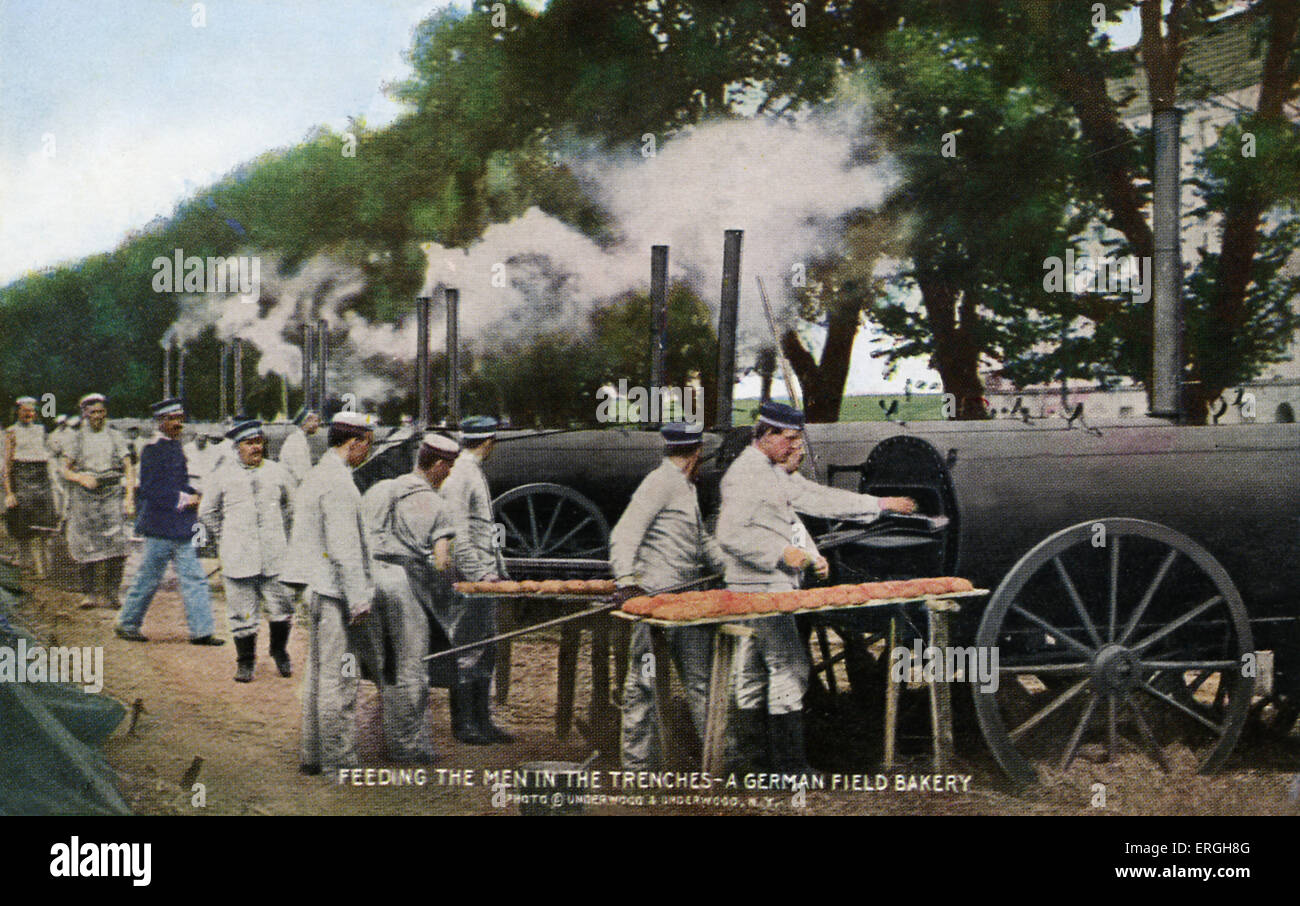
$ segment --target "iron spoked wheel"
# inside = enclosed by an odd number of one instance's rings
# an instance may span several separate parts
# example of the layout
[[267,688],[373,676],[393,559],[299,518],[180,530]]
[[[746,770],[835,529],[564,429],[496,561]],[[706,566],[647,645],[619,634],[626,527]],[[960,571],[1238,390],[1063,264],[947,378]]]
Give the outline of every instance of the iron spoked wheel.
[[493,504],[495,517],[505,528],[504,556],[514,558],[608,558],[610,528],[604,516],[592,501],[573,489],[553,483],[533,483],[514,488],[498,497]]
[[1050,536],[1025,555],[1000,583],[984,613],[976,639],[977,649],[999,652],[997,690],[985,692],[973,686],[977,717],[983,734],[1000,766],[1015,780],[1027,783],[1036,780],[1035,760],[1066,771],[1085,744],[1110,759],[1127,750],[1137,750],[1166,771],[1171,770],[1163,747],[1180,740],[1196,753],[1202,774],[1219,768],[1237,742],[1250,708],[1254,679],[1242,667],[1254,649],[1247,613],[1236,587],[1218,561],[1193,540],[1165,526],[1140,520],[1113,518],[1082,523]]

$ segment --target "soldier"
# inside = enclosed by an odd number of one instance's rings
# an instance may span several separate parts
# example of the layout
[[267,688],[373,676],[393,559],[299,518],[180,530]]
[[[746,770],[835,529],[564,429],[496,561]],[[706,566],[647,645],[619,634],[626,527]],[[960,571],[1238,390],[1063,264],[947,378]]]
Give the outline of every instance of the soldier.
[[[724,571],[723,551],[705,529],[695,487],[702,450],[702,425],[680,422],[667,424],[660,428],[665,444],[665,460],[642,481],[610,536],[611,566],[619,584],[619,602],[649,590],[666,589]],[[622,766],[628,770],[647,770],[655,768],[659,752],[656,736],[654,671],[650,627],[638,622],[631,632],[628,673],[624,683],[622,729]],[[701,738],[705,730],[713,635],[712,627],[683,627],[666,630],[669,647],[683,681],[692,720]]]
[[47,447],[49,451],[48,471],[52,492],[55,510],[56,525],[61,525],[66,515],[67,489],[66,483],[61,474],[61,461],[69,432],[69,417],[61,412],[56,418],[54,428],[47,441]]
[[[878,498],[822,486],[787,473],[783,465],[802,448],[803,413],[789,406],[769,401],[761,406],[752,444],[744,450],[723,476],[717,538],[726,556],[727,588],[744,592],[776,592],[796,589],[804,569],[814,565],[823,577],[829,572],[825,561],[816,554],[796,511],[829,518],[872,518],[885,509],[910,512],[916,505],[908,498]],[[794,774],[807,770],[802,717],[802,702],[811,666],[793,616],[784,615],[752,621],[753,636],[742,641],[737,659],[737,736],[741,758],[751,764],[762,763],[763,699],[766,693],[768,769]]]
[[180,441],[185,422],[183,401],[170,397],[151,406],[159,429],[141,450],[140,493],[143,502],[136,524],[136,533],[144,537],[144,548],[140,562],[115,628],[117,636],[130,641],[143,642],[148,640],[140,631],[145,615],[169,562],[174,560],[191,637],[190,644],[220,646],[225,640],[213,636],[214,624],[207,577],[198,557],[195,528],[200,497],[189,481],[188,469]]
[[[82,422],[67,440],[63,449],[62,476],[68,483],[69,496],[66,530],[69,553],[80,569],[83,591],[82,608],[117,607],[126,553],[126,535],[123,516],[132,516],[135,510],[135,492],[129,451],[125,436],[107,424],[106,398],[101,394],[90,393],[80,399]],[[103,564],[102,596],[96,594],[96,570],[99,563]]]
[[360,509],[361,497],[350,472],[367,458],[374,437],[371,416],[342,410],[332,418],[327,437],[329,448],[296,491],[292,537],[283,581],[309,588],[310,654],[302,691],[303,710],[300,772],[312,775],[357,765],[355,709],[359,682],[358,659],[375,664],[372,639],[364,624],[374,601],[373,565]]
[[434,433],[424,435],[412,473],[376,483],[362,497],[362,508],[373,543],[377,608],[384,633],[391,641],[395,657],[394,684],[381,684],[383,727],[390,757],[396,760],[431,764],[435,756],[429,725],[424,721],[428,700],[429,677],[424,659],[430,648],[430,618],[445,617],[453,594],[448,580],[451,566],[450,540],[454,533],[451,516],[436,489],[442,486],[461,448],[455,441]]
[[229,620],[237,654],[236,682],[252,682],[255,668],[259,597],[267,611],[271,655],[282,677],[293,675],[287,648],[293,614],[293,596],[279,579],[287,547],[285,514],[290,508],[294,481],[279,463],[264,459],[265,441],[261,422],[254,419],[236,425],[228,434],[236,449],[236,456],[209,477],[197,517],[219,540],[219,552]]
[[[484,416],[474,416],[461,421],[461,451],[441,492],[452,513],[454,529],[453,562],[460,577],[469,581],[487,581],[506,578],[504,560],[499,550],[492,510],[492,498],[482,466],[494,449],[498,420]],[[492,723],[490,689],[495,659],[495,647],[486,645],[457,655],[457,677],[450,694],[454,738],[462,742],[477,745],[513,741],[513,736]],[[468,600],[461,597],[449,609],[448,638],[454,648],[489,638],[496,633],[495,600]]]
[[308,437],[315,434],[320,425],[320,416],[314,411],[303,406],[293,418],[295,427],[284,441],[279,454],[279,461],[289,472],[295,484],[300,483],[312,467],[312,461]]
[[36,420],[37,399],[26,395],[16,400],[17,416],[15,423],[4,431],[4,478],[6,527],[13,538],[26,548],[36,579],[44,579],[49,562],[49,554],[43,529],[55,529],[57,521],[49,471],[50,454],[47,446],[44,426]]

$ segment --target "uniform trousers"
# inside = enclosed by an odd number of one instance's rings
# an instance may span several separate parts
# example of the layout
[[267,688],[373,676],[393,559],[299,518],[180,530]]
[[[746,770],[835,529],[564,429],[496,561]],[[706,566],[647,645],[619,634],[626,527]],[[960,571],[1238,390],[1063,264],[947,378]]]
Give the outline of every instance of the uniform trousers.
[[[651,770],[661,765],[661,742],[657,735],[655,671],[659,668],[653,661],[652,628],[639,621],[632,629],[629,648],[629,666],[623,689],[621,751],[623,769],[632,770]],[[705,730],[712,661],[713,628],[704,626],[664,629],[669,651],[676,665],[686,693],[687,702],[696,731],[702,739]]]
[[385,740],[390,756],[400,761],[425,760],[432,757],[434,752],[430,726],[425,718],[429,697],[429,673],[424,657],[429,653],[430,639],[429,616],[412,589],[407,571],[403,566],[375,561],[376,605],[383,635],[387,637],[396,662],[392,671],[395,682],[381,684],[382,718]]
[[232,578],[222,575],[228,615],[233,637],[238,638],[255,635],[259,626],[258,605],[260,598],[270,622],[279,622],[292,618],[294,610],[293,598],[289,589],[280,582],[277,576],[260,575],[240,578]]
[[766,695],[768,713],[776,715],[801,711],[803,698],[808,686],[811,665],[805,644],[799,634],[795,619],[792,615],[781,615],[748,622],[754,634],[740,641],[736,662],[736,699],[738,707],[746,709],[760,708]]
[[125,630],[138,632],[155,593],[165,573],[169,561],[174,560],[187,620],[192,638],[206,637],[214,632],[214,624],[207,577],[191,541],[145,536],[140,562],[118,619],[118,625]]
[[[455,593],[446,606],[438,608],[437,618],[452,647],[457,647],[477,642],[495,635],[497,631],[496,600],[485,598],[470,599]],[[495,645],[485,645],[456,655],[458,683],[467,683],[492,679],[495,664]]]
[[375,617],[371,612],[359,626],[348,626],[348,608],[345,600],[312,592],[308,604],[309,655],[302,693],[301,764],[318,765],[328,774],[339,768],[354,767],[358,764],[356,748],[356,703],[362,664],[366,665],[375,677],[381,674],[374,649],[372,628],[366,625]]

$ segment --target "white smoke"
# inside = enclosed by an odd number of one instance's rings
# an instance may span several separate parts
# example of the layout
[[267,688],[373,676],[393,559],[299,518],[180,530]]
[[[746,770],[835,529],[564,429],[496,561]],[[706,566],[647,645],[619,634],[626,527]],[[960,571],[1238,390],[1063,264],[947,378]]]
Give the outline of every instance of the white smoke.
[[[491,226],[469,249],[448,249],[431,242],[423,244],[428,263],[422,294],[432,299],[431,342],[434,351],[445,346],[444,287],[458,288],[461,341],[482,350],[499,349],[547,330],[586,330],[591,311],[626,293],[648,290],[650,246],[669,245],[669,281],[685,281],[717,313],[725,229],[744,229],[740,290],[739,361],[772,339],[758,297],[755,276],[762,276],[780,317],[788,320],[792,268],[837,247],[846,213],[880,205],[896,181],[888,164],[864,160],[865,111],[861,106],[840,105],[790,124],[754,119],[708,123],[681,134],[646,157],[635,151],[616,157],[589,148],[574,149],[568,165],[611,217],[617,238],[604,246],[535,207],[509,222]],[[278,373],[296,382],[300,374],[301,324],[324,317],[331,325],[329,390],[380,400],[396,386],[409,386],[416,345],[415,311],[394,323],[372,323],[346,308],[366,288],[362,269],[325,256],[314,257],[288,276],[280,276],[278,259],[262,255],[261,304],[243,303],[238,295],[185,297],[175,331],[182,344],[210,325],[221,339],[240,337],[260,349],[259,373]]]

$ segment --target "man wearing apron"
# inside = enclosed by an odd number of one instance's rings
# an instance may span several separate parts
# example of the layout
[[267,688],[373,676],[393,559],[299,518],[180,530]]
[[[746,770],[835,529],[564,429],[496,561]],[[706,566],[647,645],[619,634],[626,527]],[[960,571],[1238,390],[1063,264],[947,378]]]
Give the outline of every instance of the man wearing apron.
[[[68,483],[67,543],[70,555],[80,568],[83,593],[82,607],[119,607],[118,596],[127,552],[124,516],[134,515],[135,494],[129,449],[125,436],[107,424],[106,397],[92,392],[80,400],[82,424],[66,441],[63,457],[62,475]],[[96,585],[97,568],[102,568],[102,584]]]

